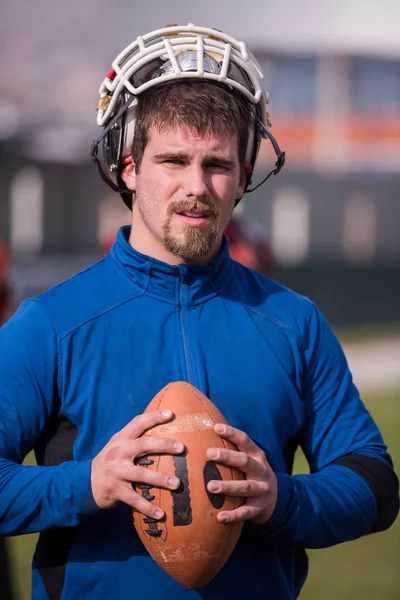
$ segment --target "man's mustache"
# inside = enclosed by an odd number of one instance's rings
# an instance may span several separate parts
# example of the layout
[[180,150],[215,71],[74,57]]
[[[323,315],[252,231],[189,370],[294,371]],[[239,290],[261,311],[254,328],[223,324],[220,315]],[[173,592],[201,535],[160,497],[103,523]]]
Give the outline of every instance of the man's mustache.
[[212,216],[217,217],[219,213],[215,206],[209,203],[197,200],[196,201],[192,201],[185,199],[183,200],[173,201],[168,208],[168,214],[171,215],[175,213],[190,212],[197,212],[206,213]]

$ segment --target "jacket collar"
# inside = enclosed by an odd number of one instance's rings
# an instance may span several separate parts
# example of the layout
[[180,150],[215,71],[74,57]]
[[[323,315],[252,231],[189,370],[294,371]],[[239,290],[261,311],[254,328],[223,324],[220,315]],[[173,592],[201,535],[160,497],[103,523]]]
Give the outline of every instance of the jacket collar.
[[225,235],[220,253],[215,259],[204,265],[170,265],[137,251],[129,244],[130,226],[124,226],[119,231],[110,252],[111,256],[128,277],[145,292],[155,297],[175,303],[181,299],[183,290],[187,292],[189,296],[185,295],[191,304],[202,302],[212,296],[216,295],[230,276],[233,270],[234,263],[229,254],[229,243]]

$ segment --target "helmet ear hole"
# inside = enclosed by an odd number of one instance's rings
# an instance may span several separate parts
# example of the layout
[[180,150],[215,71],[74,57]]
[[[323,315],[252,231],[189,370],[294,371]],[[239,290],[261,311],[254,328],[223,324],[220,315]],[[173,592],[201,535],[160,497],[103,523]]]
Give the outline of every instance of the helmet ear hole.
[[126,140],[133,139],[134,119],[134,113],[137,99],[132,100],[132,96],[128,94],[123,94],[116,105],[115,114],[109,124],[102,136],[92,144],[92,157],[104,181],[115,191],[124,194],[123,199],[129,208],[131,208],[131,191],[129,191],[121,177],[121,166],[124,159],[130,155],[130,149]]

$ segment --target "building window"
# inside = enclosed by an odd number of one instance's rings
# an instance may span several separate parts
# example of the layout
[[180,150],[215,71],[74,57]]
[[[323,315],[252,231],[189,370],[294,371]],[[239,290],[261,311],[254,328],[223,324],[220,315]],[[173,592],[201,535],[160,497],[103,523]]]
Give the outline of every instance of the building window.
[[369,58],[354,58],[352,66],[351,89],[352,89],[351,96],[352,104],[355,109],[368,112],[378,111],[380,112],[400,110],[400,61],[396,60]]
[[317,64],[315,58],[309,57],[278,57],[270,61],[266,69],[266,87],[270,92],[270,106],[272,112],[296,115],[302,113],[310,113],[315,109],[316,97]]
[[310,211],[309,200],[305,193],[299,188],[282,188],[277,193],[273,200],[272,209],[272,225],[271,238],[273,253],[279,263],[284,266],[295,266],[300,264],[306,260],[309,251],[310,235],[309,231]]
[[44,187],[43,177],[38,169],[34,167],[26,167],[19,171],[12,180],[10,192],[11,198],[11,215],[10,234],[12,251],[16,253],[26,253],[31,255],[39,253],[42,247],[43,239],[43,209]]
[[359,265],[367,264],[373,261],[376,257],[378,216],[377,207],[371,199],[360,193],[355,193],[350,197],[345,205],[343,229],[343,253],[348,262]]

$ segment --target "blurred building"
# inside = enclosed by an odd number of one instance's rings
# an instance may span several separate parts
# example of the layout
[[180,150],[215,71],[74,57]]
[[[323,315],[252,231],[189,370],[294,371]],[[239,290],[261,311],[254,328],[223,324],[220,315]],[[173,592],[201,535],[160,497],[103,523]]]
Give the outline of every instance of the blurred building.
[[[54,16],[51,2],[39,0],[42,10],[18,7],[20,0],[4,8],[0,28],[0,235],[10,244],[16,261],[14,272],[20,296],[39,291],[66,277],[95,258],[99,248],[120,223],[129,221],[129,214],[118,197],[105,186],[88,160],[91,139],[96,135],[95,114],[98,87],[116,53],[136,35],[175,20],[215,26],[249,43],[263,68],[269,93],[272,130],[287,155],[287,164],[281,174],[244,199],[244,216],[255,220],[267,230],[278,267],[275,278],[315,299],[332,321],[400,319],[400,203],[398,199],[400,183],[400,4],[395,0],[357,0],[328,3],[311,0],[285,2],[284,16],[279,5],[254,0],[233,12],[224,0],[210,13],[202,5],[184,6],[175,0],[167,4],[155,1],[153,14],[138,13],[127,0],[116,0],[113,10],[125,18],[109,20],[105,1],[88,0],[83,7],[73,2],[58,8]],[[258,183],[275,159],[267,142],[262,148],[254,183]],[[102,26],[108,35],[99,40],[98,33]],[[99,18],[94,29],[92,17],[94,10]],[[42,19],[43,9],[49,18]]]

